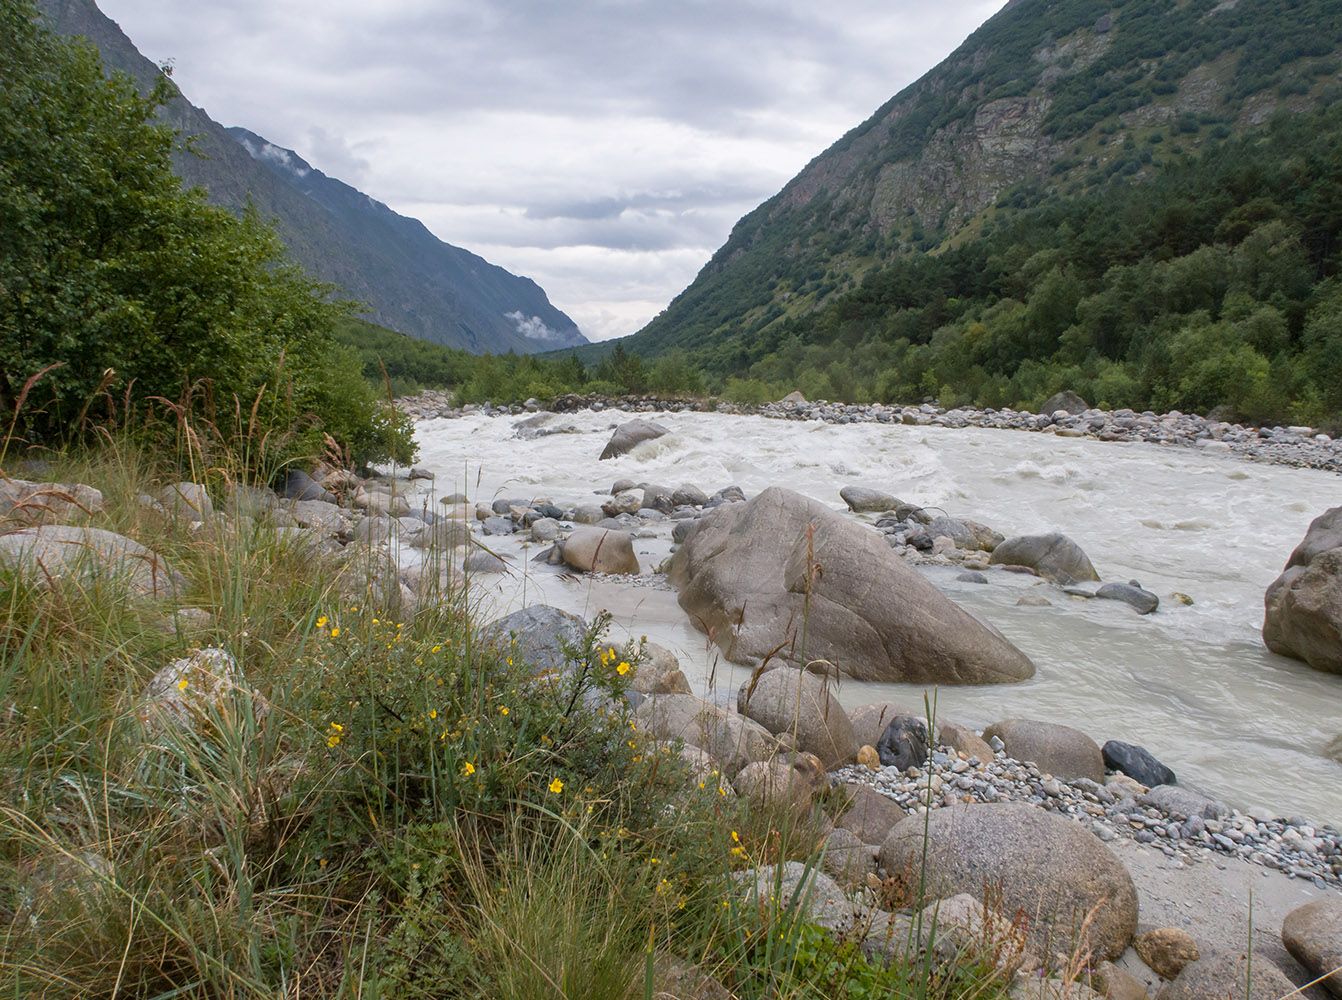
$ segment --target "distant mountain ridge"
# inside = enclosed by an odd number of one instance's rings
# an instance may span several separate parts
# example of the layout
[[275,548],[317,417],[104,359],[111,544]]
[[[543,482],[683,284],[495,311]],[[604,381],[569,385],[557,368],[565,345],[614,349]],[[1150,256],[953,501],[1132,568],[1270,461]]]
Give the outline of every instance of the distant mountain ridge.
[[[365,318],[407,335],[476,353],[535,352],[585,344],[587,340],[568,316],[551,304],[541,286],[433,236],[419,221],[402,216],[369,196],[311,166],[291,150],[285,149],[244,128],[225,129],[179,93],[163,112],[164,121],[193,139],[195,153],[179,153],[175,164],[185,184],[205,188],[211,201],[239,212],[250,202],[263,218],[272,220],[291,257],[316,278],[336,285],[344,294],[370,306]],[[37,5],[56,33],[86,38],[98,48],[106,68],[124,72],[147,90],[162,73],[91,0],[37,0]]]

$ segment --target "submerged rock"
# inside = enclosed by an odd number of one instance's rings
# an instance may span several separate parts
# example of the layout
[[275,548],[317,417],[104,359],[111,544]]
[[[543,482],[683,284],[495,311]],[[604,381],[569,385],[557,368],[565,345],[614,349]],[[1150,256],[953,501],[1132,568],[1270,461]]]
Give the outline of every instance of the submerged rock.
[[1028,567],[1037,571],[1041,576],[1059,583],[1068,584],[1079,581],[1099,582],[1100,578],[1082,549],[1073,540],[1059,533],[1019,536],[1007,539],[993,549],[990,563],[994,565],[1015,565]]
[[638,419],[619,424],[599,457],[602,460],[617,457],[628,452],[641,442],[657,438],[668,433],[668,429],[662,425],[648,421]]

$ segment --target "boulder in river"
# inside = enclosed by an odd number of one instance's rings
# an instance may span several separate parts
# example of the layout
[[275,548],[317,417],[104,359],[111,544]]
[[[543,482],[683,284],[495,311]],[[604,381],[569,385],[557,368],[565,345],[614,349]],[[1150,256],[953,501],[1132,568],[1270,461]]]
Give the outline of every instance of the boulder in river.
[[1342,507],[1334,507],[1312,522],[1304,538],[1291,555],[1282,574],[1270,585],[1264,595],[1265,615],[1262,631],[1264,642],[1272,652],[1302,660],[1315,669],[1342,674]]
[[678,601],[696,627],[709,634],[732,662],[755,665],[770,655],[798,663],[824,658],[845,675],[864,681],[993,684],[1032,676],[1033,663],[997,631],[946,598],[875,536],[870,529],[790,490],[773,486],[746,503],[720,506],[700,520],[699,526],[672,558],[668,579],[678,588]]
[[890,495],[868,487],[852,485],[840,489],[840,496],[848,506],[849,510],[853,512],[881,512],[893,510],[900,505],[901,501]]
[[565,563],[571,567],[584,572],[639,574],[641,570],[629,535],[622,531],[613,531],[598,527],[584,527],[575,529],[563,543],[562,556]]
[[641,442],[657,438],[669,433],[667,428],[654,422],[636,419],[618,425],[598,459],[603,460],[620,456],[630,451]]
[[994,565],[1014,565],[1032,568],[1045,578],[1064,584],[1080,581],[1098,582],[1100,578],[1082,549],[1073,540],[1059,533],[1019,536],[1006,539],[994,548],[989,562]]
[[1118,857],[1082,825],[1025,803],[990,803],[936,809],[925,815],[910,815],[895,826],[880,847],[879,862],[893,877],[902,872],[917,886],[926,843],[926,891],[938,898],[966,892],[983,902],[985,893],[992,893],[1002,913],[1020,913],[1028,920],[1031,944],[1046,954],[1071,952],[1075,936],[1102,958],[1115,959],[1125,951],[1137,927],[1137,896],[1132,878]]
[[1142,615],[1153,613],[1159,607],[1159,600],[1156,595],[1142,588],[1134,581],[1125,584],[1114,582],[1104,584],[1096,590],[1095,597],[1105,599],[1117,600],[1127,604]]

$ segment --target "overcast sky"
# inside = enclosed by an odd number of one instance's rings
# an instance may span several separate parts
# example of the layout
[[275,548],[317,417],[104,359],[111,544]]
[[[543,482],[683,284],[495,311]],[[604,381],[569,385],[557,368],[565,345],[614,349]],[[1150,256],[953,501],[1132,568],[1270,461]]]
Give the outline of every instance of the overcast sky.
[[401,0],[97,0],[148,58],[174,63],[174,78],[188,98],[224,125],[242,125],[428,226],[437,236],[537,281],[591,340],[633,333],[666,306],[725,240],[734,222],[778,190],[818,153],[942,59],[1005,0]]

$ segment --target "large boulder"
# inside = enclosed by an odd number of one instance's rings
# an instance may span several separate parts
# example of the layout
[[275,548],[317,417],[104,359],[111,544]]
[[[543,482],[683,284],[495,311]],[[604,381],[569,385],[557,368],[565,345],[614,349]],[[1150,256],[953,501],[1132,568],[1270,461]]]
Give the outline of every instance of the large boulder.
[[1321,898],[1292,910],[1284,920],[1281,933],[1283,942],[1290,953],[1314,977],[1328,975],[1323,984],[1333,996],[1342,998],[1342,900],[1335,896]]
[[836,827],[850,830],[866,844],[881,844],[898,822],[904,818],[905,812],[894,800],[878,792],[868,785],[850,782],[844,785],[841,790],[846,806],[835,822]]
[[1157,995],[1157,1000],[1214,1000],[1218,998],[1236,998],[1240,1000],[1277,1000],[1297,994],[1295,986],[1266,954],[1254,950],[1251,964],[1242,951],[1219,953],[1188,963],[1174,980],[1163,987]]
[[1265,644],[1274,652],[1302,660],[1316,669],[1342,674],[1342,506],[1329,510],[1312,522],[1304,538],[1291,555],[1282,574],[1270,585],[1264,595],[1265,615],[1262,633]]
[[849,719],[827,681],[813,673],[777,668],[744,682],[738,691],[737,706],[739,712],[759,723],[775,735],[786,733],[793,735],[799,748],[818,757],[828,771],[855,762],[859,747]]
[[634,551],[631,536],[625,532],[589,526],[575,529],[562,544],[562,556],[565,563],[571,567],[583,572],[626,574],[637,574],[642,571]]
[[38,585],[49,585],[62,578],[89,579],[112,579],[139,595],[160,597],[181,592],[186,582],[160,555],[130,538],[103,529],[57,525],[44,525],[0,535],[0,568],[30,576]]
[[639,419],[619,424],[598,459],[603,460],[620,456],[628,452],[643,441],[657,438],[669,432],[663,425]]
[[696,627],[712,636],[731,662],[755,665],[771,654],[796,663],[826,659],[846,675],[863,681],[978,684],[1014,681],[1033,676],[1033,663],[998,632],[949,600],[874,536],[871,529],[795,492],[774,486],[745,503],[725,505],[709,513],[671,560],[669,579],[679,590],[678,599]]
[[1030,567],[1046,578],[1064,584],[1085,581],[1098,582],[1100,578],[1082,549],[1068,537],[1059,533],[1019,536],[1006,539],[994,548],[989,563],[995,565],[1016,565]]
[[1105,769],[1101,748],[1087,735],[1076,729],[1058,724],[1022,719],[1008,719],[984,729],[983,738],[989,742],[995,736],[1002,740],[1007,755],[1017,760],[1035,763],[1041,770],[1063,780],[1085,778],[1100,784],[1104,783]]
[[1024,803],[990,803],[935,809],[925,816],[911,815],[896,825],[880,848],[879,861],[888,873],[918,879],[926,842],[926,888],[933,898],[968,893],[984,903],[993,902],[1005,914],[1021,913],[1027,919],[1032,943],[1042,954],[1070,953],[1075,939],[1101,958],[1118,958],[1128,946],[1137,927],[1137,895],[1131,876],[1115,854],[1079,823]]

